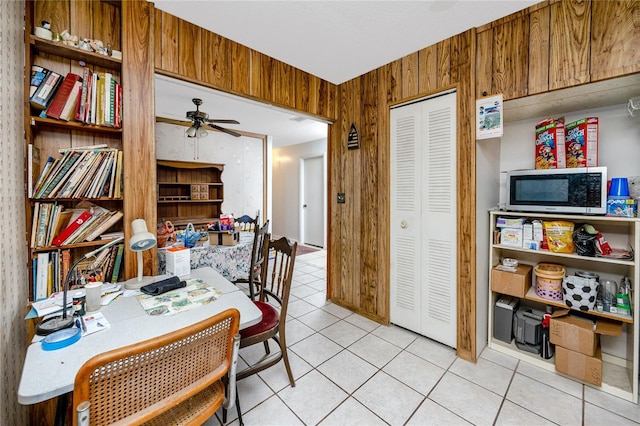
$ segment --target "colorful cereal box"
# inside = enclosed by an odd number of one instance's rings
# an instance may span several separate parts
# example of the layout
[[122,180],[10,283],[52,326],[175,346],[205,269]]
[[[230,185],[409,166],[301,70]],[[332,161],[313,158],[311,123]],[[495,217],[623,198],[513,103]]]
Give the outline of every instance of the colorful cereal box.
[[565,140],[565,129],[564,122],[560,120],[555,120],[550,118],[539,122],[536,126],[536,146],[535,169],[557,169],[566,167]]
[[594,167],[598,166],[598,117],[588,117],[571,123],[566,125],[566,167],[570,168],[587,167]]

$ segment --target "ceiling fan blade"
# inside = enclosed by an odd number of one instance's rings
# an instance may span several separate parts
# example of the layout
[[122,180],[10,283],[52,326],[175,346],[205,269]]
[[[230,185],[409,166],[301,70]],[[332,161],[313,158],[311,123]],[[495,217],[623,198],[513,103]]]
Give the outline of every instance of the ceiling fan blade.
[[190,126],[192,125],[192,121],[186,121],[173,119],[169,118],[161,117],[157,116],[159,117],[156,117],[156,122],[161,122],[178,125],[186,126]]
[[228,134],[236,137],[240,137],[242,135],[241,134],[229,129],[218,126],[214,124],[208,124],[207,122],[206,126],[219,131],[224,132]]
[[229,119],[207,119],[206,122],[211,123],[234,124],[240,124],[237,120]]

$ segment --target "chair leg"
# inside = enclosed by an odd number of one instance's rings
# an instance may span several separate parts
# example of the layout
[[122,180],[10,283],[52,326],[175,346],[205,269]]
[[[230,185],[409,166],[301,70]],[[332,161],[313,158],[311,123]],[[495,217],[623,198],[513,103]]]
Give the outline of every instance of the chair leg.
[[244,426],[243,420],[242,419],[242,415],[240,405],[239,395],[240,394],[236,393],[236,406],[237,410],[238,420],[240,426]]
[[295,388],[295,381],[293,377],[292,371],[290,366],[286,344],[286,340],[284,336],[276,337],[274,335],[273,339],[277,342],[280,347],[282,356],[291,386]]

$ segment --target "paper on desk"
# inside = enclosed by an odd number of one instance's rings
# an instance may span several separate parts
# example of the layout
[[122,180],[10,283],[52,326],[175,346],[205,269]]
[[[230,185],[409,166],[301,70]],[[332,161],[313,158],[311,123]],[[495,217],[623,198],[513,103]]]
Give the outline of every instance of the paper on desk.
[[110,324],[104,316],[102,312],[95,312],[97,313],[88,314],[83,317],[86,329],[87,330],[82,332],[82,336],[88,335],[96,332],[104,330],[110,327]]
[[215,301],[221,296],[221,292],[200,279],[191,279],[186,281],[186,287],[181,288],[164,293],[160,295],[154,296],[143,294],[136,296],[148,315],[172,315],[179,312],[190,310]]
[[[35,311],[35,317],[43,317],[43,316],[62,311],[63,299],[63,292],[52,293],[52,294],[49,298],[39,301],[32,303],[32,311]],[[67,304],[68,308],[72,306],[72,299],[68,293]],[[28,313],[25,319],[34,318],[32,312]]]

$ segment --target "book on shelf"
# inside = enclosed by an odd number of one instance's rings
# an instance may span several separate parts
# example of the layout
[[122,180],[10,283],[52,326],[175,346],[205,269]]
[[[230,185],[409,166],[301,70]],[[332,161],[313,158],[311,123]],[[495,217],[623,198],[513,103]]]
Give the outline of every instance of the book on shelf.
[[70,121],[75,118],[75,114],[77,107],[79,96],[81,89],[81,81],[79,80],[74,83],[72,91],[66,102],[64,107],[60,115],[60,119],[64,121]]
[[111,277],[111,282],[115,284],[118,280],[121,267],[122,259],[124,251],[124,244],[122,243],[117,245],[118,248],[116,254],[116,258],[114,263],[113,270]]
[[53,157],[48,157],[46,162],[40,173],[39,177],[37,179],[35,184],[32,188],[32,190],[30,193],[30,197],[37,193],[42,183],[47,177],[50,172],[55,165],[56,161]]
[[59,213],[55,221],[52,225],[51,237],[48,243],[48,247],[53,245],[53,239],[63,231],[69,224],[72,214],[72,210],[66,210],[62,209],[62,206],[59,206]]
[[34,300],[38,301],[46,299],[48,295],[47,291],[49,268],[49,252],[42,252],[37,254],[37,259],[36,270],[34,276],[35,277]]
[[37,236],[38,223],[39,219],[39,215],[40,203],[36,202],[34,206],[34,208],[32,218],[32,224],[31,233],[30,248],[36,248]]
[[61,115],[70,96],[71,96],[76,82],[82,78],[79,75],[69,72],[65,77],[59,87],[48,106],[46,110],[46,116],[55,119],[60,119]]
[[47,225],[52,204],[50,203],[41,203],[39,211],[39,215],[37,229],[36,243],[36,247],[45,247],[46,243],[46,237]]
[[86,164],[87,159],[89,155],[86,151],[78,154],[79,155],[68,168],[63,168],[62,172],[65,172],[53,188],[47,193],[49,198],[61,197],[62,191],[69,183],[72,179],[78,172],[78,170]]
[[86,122],[86,106],[88,91],[88,86],[91,81],[91,71],[88,67],[84,67],[81,87],[80,96],[76,110],[76,114],[75,119],[80,122]]
[[110,232],[101,234],[100,237],[101,240],[113,240],[119,238],[124,237],[124,232],[122,231],[113,231],[115,232]]
[[38,88],[41,84],[49,70],[41,66],[35,64],[31,66],[31,71],[30,88],[29,97],[31,98],[35,93]]
[[116,174],[115,180],[115,184],[113,190],[113,197],[118,198],[122,197],[123,189],[123,151],[118,151]]
[[93,241],[99,236],[103,234],[119,221],[123,216],[123,211],[114,211],[105,216],[105,220],[94,228],[94,230],[86,237],[86,241]]
[[27,156],[28,160],[27,165],[28,165],[27,188],[28,192],[28,196],[30,199],[33,195],[34,182],[37,182],[39,176],[41,164],[40,163],[41,160],[40,155],[40,149],[32,144],[28,144]]
[[50,194],[61,182],[64,183],[66,178],[73,172],[73,166],[80,156],[80,153],[76,152],[69,152],[68,155],[63,155],[63,158],[59,162],[56,169],[52,170],[49,176],[40,189],[35,195],[35,198],[47,198]]
[[41,83],[35,92],[30,98],[30,103],[33,108],[37,110],[46,110],[55,95],[56,92],[62,81],[62,76],[54,71],[49,70]]

